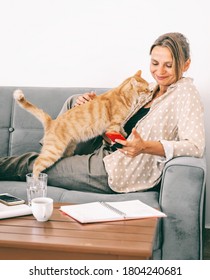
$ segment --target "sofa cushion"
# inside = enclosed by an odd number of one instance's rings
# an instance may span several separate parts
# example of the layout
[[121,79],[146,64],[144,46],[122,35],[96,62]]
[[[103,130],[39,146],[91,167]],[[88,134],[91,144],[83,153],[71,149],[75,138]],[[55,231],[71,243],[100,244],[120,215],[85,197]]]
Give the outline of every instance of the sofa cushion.
[[[41,123],[33,116],[18,105],[13,98],[13,93],[16,87],[0,87],[0,156],[15,155],[19,155],[28,152],[39,152],[40,148],[39,140],[43,137],[43,129]],[[56,118],[67,98],[76,94],[81,94],[93,90],[92,88],[80,88],[72,87],[66,88],[40,87],[20,87],[23,91],[27,99],[35,105],[47,112],[52,118]],[[95,88],[97,95],[108,90],[104,88]]]
[[9,150],[10,144],[9,137],[10,139],[10,134],[12,131],[11,125],[12,111],[13,105],[12,107],[13,101],[11,95],[11,89],[7,87],[2,87],[0,91],[0,155],[2,156],[6,156]]

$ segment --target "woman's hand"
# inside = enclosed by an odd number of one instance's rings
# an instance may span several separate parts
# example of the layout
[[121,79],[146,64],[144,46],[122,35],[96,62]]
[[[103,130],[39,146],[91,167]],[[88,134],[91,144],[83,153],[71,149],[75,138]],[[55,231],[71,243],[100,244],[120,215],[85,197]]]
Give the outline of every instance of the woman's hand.
[[128,140],[124,141],[122,140],[117,140],[115,141],[123,145],[123,149],[118,149],[127,156],[132,157],[134,157],[138,155],[144,151],[146,147],[146,142],[142,139],[140,135],[136,130],[134,127],[132,130],[133,137],[132,140]]
[[121,140],[117,140],[115,141],[123,145],[123,149],[118,149],[127,156],[132,157],[134,157],[140,154],[145,153],[158,156],[165,157],[165,153],[164,148],[160,141],[146,141],[142,139],[140,135],[136,130],[134,127],[132,130],[133,137],[132,140],[127,140],[125,141]]
[[96,93],[93,91],[85,93],[84,94],[78,97],[74,106],[79,106],[94,99],[96,97]]

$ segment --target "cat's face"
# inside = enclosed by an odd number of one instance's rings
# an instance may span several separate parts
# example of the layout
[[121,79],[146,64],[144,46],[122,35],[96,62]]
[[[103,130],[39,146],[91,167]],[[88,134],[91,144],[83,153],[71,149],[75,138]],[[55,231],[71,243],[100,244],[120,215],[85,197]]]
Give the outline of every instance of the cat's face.
[[148,82],[141,77],[141,70],[139,70],[135,75],[131,77],[124,81],[122,85],[123,89],[127,91],[131,90],[138,94],[139,96],[142,92],[147,93],[149,93],[149,86]]
[[135,91],[140,94],[140,93],[144,92],[145,93],[149,93],[149,91],[148,86],[149,86],[148,82],[141,77],[141,70],[140,70],[131,78],[130,82],[132,85]]

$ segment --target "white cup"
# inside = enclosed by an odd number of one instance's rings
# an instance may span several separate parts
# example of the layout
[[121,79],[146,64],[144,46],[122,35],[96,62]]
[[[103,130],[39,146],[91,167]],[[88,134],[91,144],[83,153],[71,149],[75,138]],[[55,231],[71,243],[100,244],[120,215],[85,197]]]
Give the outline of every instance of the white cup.
[[35,217],[37,221],[42,222],[49,220],[53,212],[53,199],[46,197],[38,197],[31,200],[31,207],[33,216]]
[[40,197],[46,197],[47,195],[47,183],[48,175],[44,173],[40,173],[38,178],[36,179],[33,177],[33,173],[30,173],[26,175],[27,189],[27,195],[28,205],[31,205],[31,201],[33,198]]

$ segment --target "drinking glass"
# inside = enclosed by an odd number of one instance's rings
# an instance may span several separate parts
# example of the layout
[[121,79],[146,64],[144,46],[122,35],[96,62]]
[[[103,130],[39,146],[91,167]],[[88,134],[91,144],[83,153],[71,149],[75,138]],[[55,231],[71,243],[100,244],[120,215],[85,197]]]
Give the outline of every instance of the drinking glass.
[[45,173],[40,173],[38,178],[34,178],[33,175],[33,173],[29,173],[26,175],[27,189],[27,195],[28,205],[32,206],[31,205],[31,201],[33,198],[42,197],[46,197],[47,195],[47,183],[48,175]]

